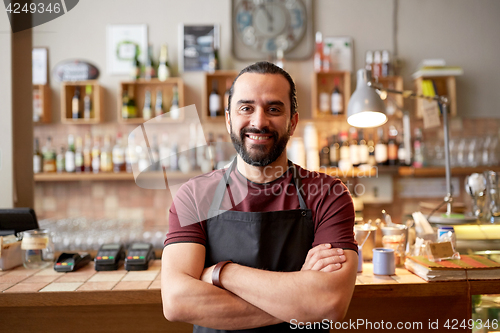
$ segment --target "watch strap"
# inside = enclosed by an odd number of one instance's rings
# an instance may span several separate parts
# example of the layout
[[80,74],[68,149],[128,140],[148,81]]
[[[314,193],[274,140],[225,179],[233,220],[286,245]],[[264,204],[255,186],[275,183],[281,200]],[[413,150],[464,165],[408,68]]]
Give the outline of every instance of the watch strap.
[[223,261],[218,263],[217,263],[214,268],[212,274],[212,284],[222,289],[225,289],[222,285],[220,281],[220,274],[224,266],[228,264],[228,263],[232,263],[232,261]]

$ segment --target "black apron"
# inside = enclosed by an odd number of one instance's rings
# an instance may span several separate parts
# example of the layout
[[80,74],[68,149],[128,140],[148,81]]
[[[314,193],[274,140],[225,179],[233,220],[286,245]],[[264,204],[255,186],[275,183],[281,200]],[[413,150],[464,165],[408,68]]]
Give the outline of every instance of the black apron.
[[[207,233],[206,258],[205,267],[209,267],[219,262],[228,260],[246,266],[265,270],[286,272],[299,271],[304,263],[308,252],[311,248],[314,238],[314,227],[311,210],[307,208],[306,204],[300,192],[301,186],[301,180],[297,173],[295,166],[289,161],[290,169],[293,173],[291,182],[288,186],[296,185],[300,209],[278,211],[262,212],[220,211],[220,207],[227,187],[230,197],[231,193],[229,186],[231,172],[236,168],[236,157],[218,185],[210,208],[206,225]],[[266,333],[297,332],[290,328],[290,323],[285,323],[252,329],[228,331],[224,330],[217,330],[194,325],[193,333],[255,332]],[[328,330],[304,330],[308,332],[328,332]]]

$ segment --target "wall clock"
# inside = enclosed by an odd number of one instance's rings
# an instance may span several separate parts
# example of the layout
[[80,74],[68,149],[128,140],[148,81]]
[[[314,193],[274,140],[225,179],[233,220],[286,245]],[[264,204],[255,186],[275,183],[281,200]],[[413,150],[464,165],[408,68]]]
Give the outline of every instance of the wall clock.
[[312,21],[312,0],[232,0],[232,37],[233,55],[240,60],[249,60],[262,59],[276,54],[278,49],[283,49],[286,59],[304,59],[310,57],[314,48]]

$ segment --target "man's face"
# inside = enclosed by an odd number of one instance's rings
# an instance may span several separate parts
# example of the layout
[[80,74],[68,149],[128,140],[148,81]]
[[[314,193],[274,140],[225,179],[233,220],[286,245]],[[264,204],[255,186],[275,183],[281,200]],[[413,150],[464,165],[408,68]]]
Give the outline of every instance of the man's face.
[[255,166],[266,166],[272,163],[283,154],[290,136],[294,133],[298,119],[297,113],[291,118],[290,99],[289,94],[290,86],[286,78],[278,74],[268,74],[246,73],[239,77],[235,84],[232,97],[230,114],[226,114],[226,125],[231,137],[234,147],[245,162]]

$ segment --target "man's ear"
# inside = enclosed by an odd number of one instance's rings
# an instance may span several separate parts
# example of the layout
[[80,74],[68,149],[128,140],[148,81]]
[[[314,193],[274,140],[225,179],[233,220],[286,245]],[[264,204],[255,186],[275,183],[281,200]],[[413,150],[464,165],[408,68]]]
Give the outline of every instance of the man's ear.
[[231,125],[230,112],[229,110],[225,110],[225,120],[226,128],[228,133],[231,134]]
[[290,135],[291,137],[294,133],[296,129],[298,123],[299,117],[299,115],[297,111],[291,118],[291,126]]

